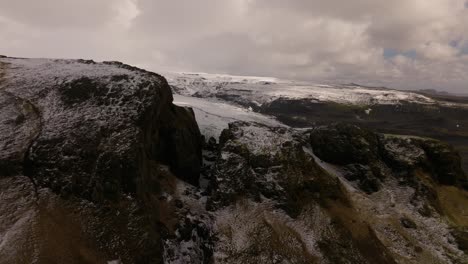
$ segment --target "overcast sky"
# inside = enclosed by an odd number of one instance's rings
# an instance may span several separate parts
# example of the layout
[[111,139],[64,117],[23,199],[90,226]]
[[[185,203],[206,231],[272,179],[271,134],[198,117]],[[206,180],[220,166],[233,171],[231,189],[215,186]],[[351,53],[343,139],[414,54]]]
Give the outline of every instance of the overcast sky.
[[188,71],[266,76],[322,82],[353,82],[372,85],[382,85],[405,89],[422,89],[433,88],[447,91],[468,93],[468,1],[462,0],[242,0],[0,0],[0,54],[25,57],[82,58],[101,60],[119,60],[155,71]]

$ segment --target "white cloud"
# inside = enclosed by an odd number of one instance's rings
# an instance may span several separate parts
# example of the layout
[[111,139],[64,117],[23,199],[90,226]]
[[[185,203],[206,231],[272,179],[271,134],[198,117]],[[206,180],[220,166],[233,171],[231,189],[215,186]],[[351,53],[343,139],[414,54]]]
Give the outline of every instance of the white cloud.
[[137,0],[122,0],[124,1],[117,2],[117,3],[114,7],[116,11],[116,15],[114,19],[113,19],[115,24],[123,26],[125,29],[129,29],[132,25],[134,19],[138,17],[141,12],[137,4]]

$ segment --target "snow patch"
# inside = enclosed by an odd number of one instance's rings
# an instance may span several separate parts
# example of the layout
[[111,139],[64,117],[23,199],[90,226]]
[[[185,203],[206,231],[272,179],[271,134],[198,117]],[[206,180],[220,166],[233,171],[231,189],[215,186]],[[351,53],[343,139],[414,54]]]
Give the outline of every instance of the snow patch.
[[174,94],[174,104],[181,106],[193,108],[197,122],[203,135],[207,138],[214,137],[215,139],[219,138],[222,131],[227,128],[229,123],[236,121],[241,121],[254,122],[276,127],[280,126],[285,127],[283,124],[271,117],[256,113],[243,108],[239,107],[211,98],[204,99]]

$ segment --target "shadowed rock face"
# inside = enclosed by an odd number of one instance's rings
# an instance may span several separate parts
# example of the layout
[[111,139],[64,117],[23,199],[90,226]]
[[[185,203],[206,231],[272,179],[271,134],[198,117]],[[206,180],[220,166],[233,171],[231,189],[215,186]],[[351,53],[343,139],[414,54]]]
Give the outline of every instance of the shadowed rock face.
[[[12,214],[18,222],[0,222],[0,230],[3,246],[23,240],[32,235],[44,235],[28,229],[44,223],[56,223],[58,234],[65,233],[49,241],[39,239],[31,241],[34,250],[30,252],[0,246],[0,263],[17,263],[16,257],[20,254],[25,254],[26,259],[43,263],[48,258],[51,262],[72,263],[96,263],[96,259],[105,260],[119,259],[129,263],[158,263],[162,256],[157,228],[158,208],[153,204],[159,190],[154,164],[166,164],[180,178],[193,183],[198,182],[201,160],[201,137],[192,111],[173,105],[171,91],[165,79],[159,75],[116,62],[95,63],[88,61],[1,58],[0,64],[0,177],[3,193],[8,193],[19,185],[28,202],[12,201],[26,208],[24,212],[9,208],[3,195],[0,210],[3,215]],[[70,229],[77,230],[77,244],[70,244],[64,241],[64,250],[52,253],[54,246],[49,244],[69,239],[66,235]],[[38,232],[53,232],[47,229]]]
[[379,150],[377,135],[369,131],[356,126],[341,124],[337,124],[337,125],[323,129],[316,129],[311,135],[311,143],[314,147],[314,151],[319,157],[328,162],[341,165],[346,165],[354,163],[362,163],[366,164],[370,163],[378,157]]

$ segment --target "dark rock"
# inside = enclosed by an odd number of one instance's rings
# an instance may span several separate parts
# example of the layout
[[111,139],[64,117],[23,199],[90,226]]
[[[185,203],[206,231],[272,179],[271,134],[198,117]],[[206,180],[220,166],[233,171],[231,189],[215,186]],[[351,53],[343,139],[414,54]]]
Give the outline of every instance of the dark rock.
[[332,164],[343,165],[346,172],[345,176],[348,180],[357,182],[360,189],[369,194],[380,190],[381,181],[385,178],[382,168],[382,164],[380,154],[381,142],[378,135],[368,130],[360,128],[354,125],[340,124],[335,124],[326,127],[322,127],[315,129],[310,132],[310,141],[315,154],[321,159]]
[[78,59],[77,62],[85,64],[96,64],[96,62],[92,60],[90,60]]
[[341,124],[336,124],[323,128],[319,128],[312,131],[310,137],[311,144],[314,150],[314,152],[318,157],[327,162],[340,165],[345,165],[355,163],[368,164],[378,158],[379,148],[378,150],[379,142],[377,134],[353,125]]
[[417,226],[411,219],[404,217],[400,219],[401,225],[406,228],[412,229],[416,229],[417,227]]
[[[211,263],[211,259],[213,254],[213,237],[209,228],[201,219],[202,215],[193,215],[189,214],[183,216],[177,227],[176,237],[164,239],[166,247],[165,252],[165,261],[169,262],[173,261],[179,263]],[[186,244],[188,246],[179,246],[182,244]]]
[[159,142],[160,145],[156,155],[158,159],[163,161],[170,166],[172,171],[182,179],[194,185],[198,185],[202,162],[202,138],[192,109],[176,106],[172,106],[169,111],[163,113],[162,122],[162,126],[159,132],[161,139]]
[[423,251],[423,249],[419,246],[415,246],[414,249],[416,253],[422,253]]
[[175,201],[175,205],[177,208],[182,209],[183,207],[184,206],[182,201],[178,199],[176,200]]
[[468,254],[468,231],[466,230],[458,229],[451,232],[454,237],[459,249],[465,252],[465,254]]
[[432,211],[430,207],[426,204],[425,204],[420,208],[418,209],[418,213],[421,215],[425,217],[431,217],[432,215]]
[[374,174],[374,173],[369,166],[362,165],[358,164],[350,164],[345,167],[346,171],[345,178],[351,181],[358,181],[358,185],[360,189],[369,194],[376,192],[380,189],[380,182],[378,178]]
[[442,142],[433,140],[422,140],[418,142],[418,143],[425,152],[427,157],[427,161],[426,166],[432,171],[435,176],[437,181],[442,184],[447,185],[451,185],[458,186],[464,188],[468,191],[468,178],[467,176],[461,167],[461,158],[459,153],[451,146]]
[[207,143],[206,148],[208,150],[213,151],[217,150],[218,146],[216,139],[212,137],[210,137]]

